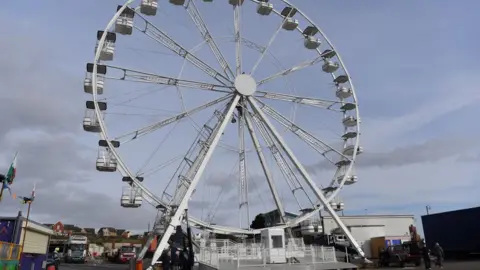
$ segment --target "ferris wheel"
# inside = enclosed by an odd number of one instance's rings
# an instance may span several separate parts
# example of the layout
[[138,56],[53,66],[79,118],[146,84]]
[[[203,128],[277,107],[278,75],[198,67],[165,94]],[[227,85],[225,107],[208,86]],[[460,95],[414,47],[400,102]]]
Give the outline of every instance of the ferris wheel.
[[[251,170],[257,172],[266,183],[264,193],[269,195],[280,215],[281,222],[278,228],[290,228],[310,219],[323,209],[329,213],[360,254],[364,253],[336,213],[346,206],[338,195],[342,188],[357,183],[354,167],[356,157],[364,150],[359,146],[360,122],[357,100],[351,79],[339,54],[318,26],[301,11],[286,0],[231,0],[227,1],[199,0],[130,0],[118,7],[105,29],[98,31],[94,62],[87,64],[84,91],[92,98],[87,101],[83,127],[86,131],[100,134],[96,167],[101,172],[120,172],[126,186],[122,188],[121,207],[136,208],[146,202],[159,210],[154,226],[164,234],[153,260],[157,259],[177,225],[186,219],[195,227],[217,233],[245,235],[258,234],[261,230],[247,228],[252,218],[250,199],[267,196],[252,195],[259,181],[251,181]],[[194,194],[203,193],[201,182],[212,177],[204,173],[211,167],[222,170],[229,159],[234,160],[235,173],[224,176],[222,182],[232,181],[238,184],[237,205],[240,226],[213,223],[211,215],[200,218],[190,211],[186,214]],[[298,206],[303,214],[287,218],[286,208],[288,201]],[[163,157],[163,161],[145,169],[154,155]],[[131,112],[144,109],[151,106],[156,114],[135,114]],[[213,35],[214,30],[229,29],[233,32],[227,36]],[[171,133],[179,124],[189,126],[172,138]],[[317,135],[319,129],[328,133],[328,141]],[[286,201],[278,186],[292,196]],[[218,158],[212,158],[220,148],[225,155]],[[188,24],[191,28],[187,35],[182,28]],[[167,177],[168,166],[173,166],[172,175]],[[159,185],[166,187],[162,193],[158,191]],[[190,141],[184,139],[188,134],[193,136]],[[183,151],[182,155],[173,154],[176,150]],[[140,143],[148,137],[152,142]],[[162,133],[158,138],[150,134]],[[140,105],[131,105],[135,100]]]

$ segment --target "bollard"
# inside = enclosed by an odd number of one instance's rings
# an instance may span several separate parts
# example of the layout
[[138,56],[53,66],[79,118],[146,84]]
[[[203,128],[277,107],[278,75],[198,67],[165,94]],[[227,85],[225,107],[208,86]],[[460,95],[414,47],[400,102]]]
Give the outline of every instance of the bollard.
[[142,260],[138,260],[137,262],[136,260],[136,266],[135,270],[143,270],[143,262]]
[[131,259],[127,262],[129,262],[129,270],[136,270],[136,260],[132,258],[133,259]]

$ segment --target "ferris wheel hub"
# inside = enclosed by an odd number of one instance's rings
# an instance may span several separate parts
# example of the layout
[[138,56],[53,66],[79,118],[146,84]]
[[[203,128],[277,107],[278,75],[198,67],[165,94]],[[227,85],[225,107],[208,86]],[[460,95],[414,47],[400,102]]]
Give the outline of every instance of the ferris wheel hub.
[[254,94],[257,89],[257,85],[256,82],[251,75],[247,74],[240,74],[235,78],[234,85],[235,87],[237,92],[242,95],[247,96]]

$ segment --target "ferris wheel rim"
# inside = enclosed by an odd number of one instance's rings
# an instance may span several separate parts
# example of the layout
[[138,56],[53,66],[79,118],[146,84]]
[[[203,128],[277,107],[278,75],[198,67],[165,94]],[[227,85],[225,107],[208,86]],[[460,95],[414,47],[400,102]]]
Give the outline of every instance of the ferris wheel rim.
[[[127,166],[109,139],[107,128],[103,118],[101,116],[101,112],[99,108],[97,94],[97,67],[100,62],[100,50],[97,50],[93,64],[92,81],[93,95],[93,99],[95,107],[95,114],[99,122],[101,129],[101,138],[105,140],[113,154],[117,160],[122,175],[125,174],[132,179],[132,185],[139,188],[143,191],[149,191],[142,183],[138,182],[131,170]],[[360,120],[359,115],[358,102],[354,86],[349,73],[340,55],[328,38],[317,25],[300,10],[286,0],[280,0],[289,6],[294,7],[301,16],[312,25],[319,29],[319,32],[330,47],[337,52],[337,57],[342,69],[349,78],[349,82],[352,92],[352,97],[356,105],[355,114],[358,121],[356,125],[358,135],[355,140],[354,152],[350,159],[352,160],[343,179],[339,182],[337,187],[334,192],[327,197],[328,204],[342,189],[355,162],[359,145],[360,127]],[[210,225],[194,217],[188,219],[193,223],[204,228],[216,231],[228,231],[246,234],[254,234],[259,231],[248,229],[244,229],[227,226]],[[116,20],[127,7],[138,0],[127,0],[112,18],[105,29],[103,34],[98,44],[99,48],[104,45],[107,33],[113,26]],[[318,207],[314,207],[311,211],[291,220],[288,224],[273,227],[280,228],[292,227],[311,217],[324,208],[324,204]],[[251,2],[257,3],[260,1],[250,0]],[[317,48],[317,53],[321,53]],[[168,203],[162,202],[166,205]]]
[[[299,9],[296,11],[303,16],[309,23],[313,25],[318,29],[320,34],[334,51],[337,52],[337,58],[345,73],[345,74],[349,79],[349,84],[352,91],[352,98],[356,105],[355,114],[356,120],[357,118],[356,128],[358,135],[355,141],[353,154],[352,159],[353,160],[346,172],[345,175],[339,184],[340,187],[331,194],[331,198],[337,196],[340,191],[344,186],[355,164],[356,158],[358,154],[358,150],[360,145],[361,123],[360,117],[358,100],[354,84],[351,77],[349,72],[340,54],[334,45],[327,36],[321,28],[311,19],[304,13]],[[288,5],[293,6],[288,0],[280,0]],[[254,2],[258,0],[249,0]]]

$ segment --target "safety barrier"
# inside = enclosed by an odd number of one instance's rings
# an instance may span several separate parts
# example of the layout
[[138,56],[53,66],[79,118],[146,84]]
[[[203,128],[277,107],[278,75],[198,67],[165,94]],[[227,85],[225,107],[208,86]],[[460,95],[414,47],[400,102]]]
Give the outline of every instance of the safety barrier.
[[20,257],[21,253],[21,246],[16,244],[4,242],[0,242],[0,261],[18,261]]
[[233,269],[255,267],[265,267],[268,263],[270,257],[282,258],[288,264],[301,264],[312,265],[320,263],[336,263],[337,261],[335,249],[331,247],[315,246],[306,246],[302,243],[294,241],[289,241],[290,243],[286,245],[284,249],[267,249],[258,244],[252,244],[248,245],[239,243],[234,244],[230,243],[222,245],[214,244],[207,247],[202,247],[196,251],[196,261],[200,263],[204,263],[218,269]]

